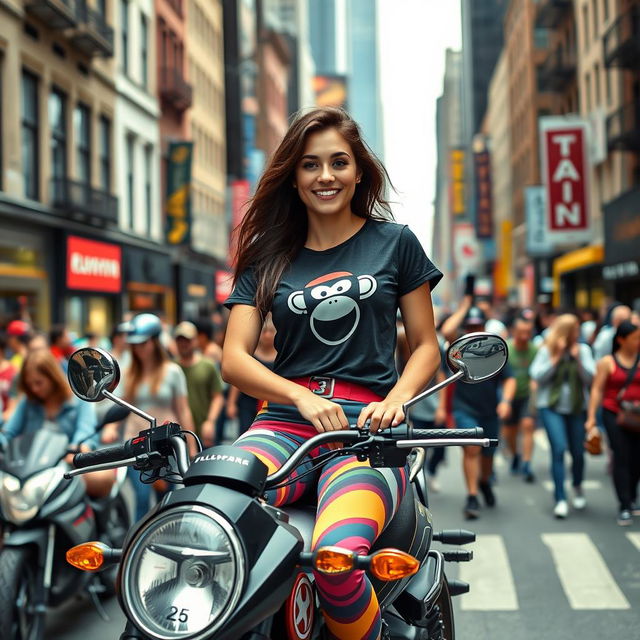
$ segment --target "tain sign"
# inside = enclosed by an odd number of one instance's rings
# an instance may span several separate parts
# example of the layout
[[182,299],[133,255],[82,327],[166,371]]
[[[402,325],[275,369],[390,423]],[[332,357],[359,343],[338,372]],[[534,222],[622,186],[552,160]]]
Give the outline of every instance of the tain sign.
[[572,118],[542,117],[540,121],[542,173],[547,198],[546,219],[546,226],[553,244],[557,246],[579,243],[590,240],[589,225],[589,196],[587,178],[587,138],[588,126],[586,122]]

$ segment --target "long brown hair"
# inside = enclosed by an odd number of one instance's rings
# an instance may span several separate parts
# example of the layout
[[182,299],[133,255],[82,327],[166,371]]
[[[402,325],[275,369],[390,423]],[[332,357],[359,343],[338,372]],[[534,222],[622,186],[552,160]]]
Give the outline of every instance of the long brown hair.
[[61,403],[65,402],[71,399],[73,394],[60,365],[60,364],[48,349],[39,349],[29,353],[25,358],[20,374],[18,385],[19,390],[25,394],[29,400],[33,402],[42,403],[42,400],[33,394],[32,390],[26,382],[26,376],[29,371],[34,371],[48,378],[51,382],[54,389],[53,394],[57,401]]
[[256,305],[263,319],[268,312],[279,281],[284,271],[306,242],[308,221],[305,206],[293,186],[297,164],[304,151],[307,138],[310,134],[334,127],[349,144],[354,154],[356,165],[362,176],[351,202],[352,212],[359,217],[386,220],[393,218],[389,204],[385,197],[386,186],[390,181],[385,168],[363,140],[358,125],[344,110],[325,106],[297,116],[290,126],[282,141],[270,160],[262,176],[242,222],[234,232],[237,236],[236,262],[234,284],[242,272],[251,267],[257,284]]
[[[126,375],[126,399],[130,402],[135,403],[137,390],[142,380],[142,375],[143,371],[142,360],[134,348],[131,348],[131,362]],[[169,356],[157,337],[151,337],[154,345],[153,359],[155,370],[151,381],[150,388],[152,394],[156,394],[165,375],[166,365],[169,361]]]

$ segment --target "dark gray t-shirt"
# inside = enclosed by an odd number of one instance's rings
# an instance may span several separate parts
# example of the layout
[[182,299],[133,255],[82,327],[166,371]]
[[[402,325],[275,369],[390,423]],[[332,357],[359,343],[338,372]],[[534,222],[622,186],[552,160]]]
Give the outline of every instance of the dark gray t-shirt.
[[[315,376],[332,377],[364,386],[384,397],[397,380],[394,356],[396,341],[396,314],[400,298],[428,281],[432,289],[443,276],[427,257],[418,240],[406,225],[368,220],[358,232],[340,245],[324,251],[316,251],[303,248],[283,275],[273,300],[272,315],[276,330],[275,345],[277,355],[274,365],[275,374],[288,378]],[[229,308],[235,304],[255,305],[256,284],[251,270],[246,270],[238,279],[235,289],[225,303]]]

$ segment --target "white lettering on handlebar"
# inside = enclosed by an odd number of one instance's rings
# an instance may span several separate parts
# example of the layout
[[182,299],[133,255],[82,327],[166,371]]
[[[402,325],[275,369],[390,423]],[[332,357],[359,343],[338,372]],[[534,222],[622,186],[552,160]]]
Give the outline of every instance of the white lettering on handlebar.
[[238,457],[228,455],[216,454],[208,454],[210,455],[199,456],[195,458],[194,463],[206,461],[220,461],[231,462],[245,466],[249,466],[249,460]]

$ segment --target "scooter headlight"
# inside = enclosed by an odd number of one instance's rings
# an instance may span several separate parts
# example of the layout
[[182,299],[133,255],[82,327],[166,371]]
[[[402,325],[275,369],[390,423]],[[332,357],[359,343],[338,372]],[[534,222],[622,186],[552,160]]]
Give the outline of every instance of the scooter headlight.
[[18,479],[7,473],[2,473],[1,484],[2,488],[1,495],[2,510],[6,518],[16,524],[21,524],[31,519],[35,516],[50,494],[59,482],[64,472],[58,468],[51,468],[42,471],[31,477],[22,486]]
[[144,634],[156,640],[192,639],[210,637],[229,617],[242,592],[245,575],[245,562],[240,540],[229,522],[212,510],[193,505],[168,510],[141,529],[126,552],[122,567],[122,585],[123,603],[129,616]]

